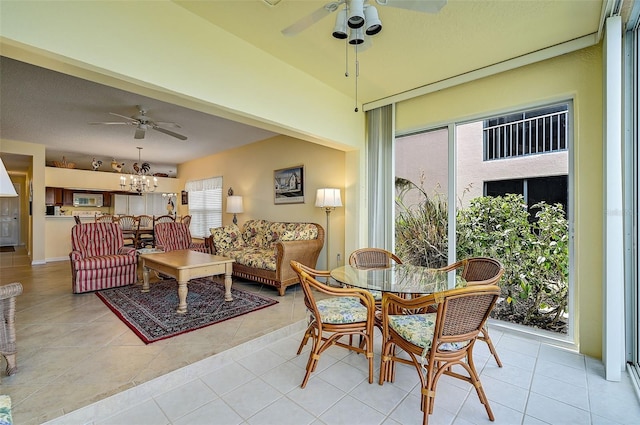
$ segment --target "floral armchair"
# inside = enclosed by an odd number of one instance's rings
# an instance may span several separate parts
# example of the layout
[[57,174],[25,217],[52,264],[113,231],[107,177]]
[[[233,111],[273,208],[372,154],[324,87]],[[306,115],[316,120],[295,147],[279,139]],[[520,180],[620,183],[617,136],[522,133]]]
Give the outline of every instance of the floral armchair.
[[121,227],[116,223],[85,223],[75,225],[71,232],[72,252],[70,253],[73,293],[80,293],[133,284],[137,278],[137,260],[135,248],[125,247]]

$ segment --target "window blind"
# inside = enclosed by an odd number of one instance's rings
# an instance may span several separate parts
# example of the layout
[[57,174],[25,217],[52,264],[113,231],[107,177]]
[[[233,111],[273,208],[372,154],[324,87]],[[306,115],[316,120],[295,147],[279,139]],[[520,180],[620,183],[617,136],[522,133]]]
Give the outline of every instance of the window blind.
[[205,179],[185,182],[185,188],[188,193],[189,205],[189,213],[191,216],[191,221],[190,230],[193,237],[207,237],[211,234],[209,229],[222,226],[222,177],[214,177]]

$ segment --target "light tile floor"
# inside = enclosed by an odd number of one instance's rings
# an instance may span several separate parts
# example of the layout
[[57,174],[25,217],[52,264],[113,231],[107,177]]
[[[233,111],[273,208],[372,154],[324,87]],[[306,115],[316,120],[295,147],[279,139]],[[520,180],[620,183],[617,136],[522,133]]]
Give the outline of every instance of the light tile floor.
[[[13,396],[15,424],[37,424],[49,419],[48,424],[346,424],[418,424],[422,422],[417,372],[408,366],[398,365],[395,383],[367,384],[366,360],[362,356],[334,347],[324,353],[306,388],[300,389],[308,354],[308,346],[300,356],[295,356],[304,326],[304,311],[300,291],[289,289],[285,298],[277,297],[275,291],[258,285],[235,283],[278,299],[280,311],[269,314],[280,318],[246,315],[244,320],[224,330],[222,324],[145,346],[101,304],[95,295],[70,296],[68,264],[53,263],[41,266],[7,266],[1,254],[1,284],[20,279],[25,284],[25,293],[18,300],[19,373],[2,379],[2,392]],[[494,424],[640,424],[640,404],[626,372],[621,383],[603,380],[603,367],[600,361],[534,339],[492,329],[491,334],[505,366],[498,369],[483,343],[478,342],[474,354],[482,382],[496,417]],[[430,417],[430,424],[490,424],[485,411],[468,384],[446,376],[439,382],[434,412]],[[376,377],[380,355],[376,351]]]

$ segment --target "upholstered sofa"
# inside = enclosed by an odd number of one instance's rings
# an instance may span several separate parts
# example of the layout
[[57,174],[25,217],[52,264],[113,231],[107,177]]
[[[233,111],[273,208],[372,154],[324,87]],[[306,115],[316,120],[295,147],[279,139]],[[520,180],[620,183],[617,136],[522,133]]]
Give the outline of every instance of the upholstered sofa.
[[299,278],[290,266],[290,261],[294,260],[310,267],[315,268],[317,260],[324,243],[324,229],[317,223],[273,222],[263,220],[248,220],[241,230],[236,224],[210,229],[211,234],[205,242],[213,254],[234,258],[233,271],[233,276],[262,283],[277,288],[280,296],[284,295],[287,287],[299,283]]
[[124,247],[123,233],[121,227],[116,223],[84,223],[74,225],[71,231],[72,250],[70,254],[73,293],[80,293],[133,284],[136,280],[137,261],[136,252],[133,247]]

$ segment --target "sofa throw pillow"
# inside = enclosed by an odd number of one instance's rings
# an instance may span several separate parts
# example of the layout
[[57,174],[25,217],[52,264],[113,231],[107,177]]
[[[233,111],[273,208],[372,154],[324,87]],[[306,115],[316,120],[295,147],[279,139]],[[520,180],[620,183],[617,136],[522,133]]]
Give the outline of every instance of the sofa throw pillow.
[[243,238],[241,236],[240,230],[236,224],[231,224],[226,226],[215,228],[211,228],[210,231],[213,237],[213,243],[216,250],[216,253],[221,254],[244,247],[245,245]]
[[244,228],[242,233],[242,237],[246,246],[251,247],[261,248],[265,248],[269,247],[269,243],[266,239],[265,232],[269,222],[265,220],[250,220],[245,223]]

